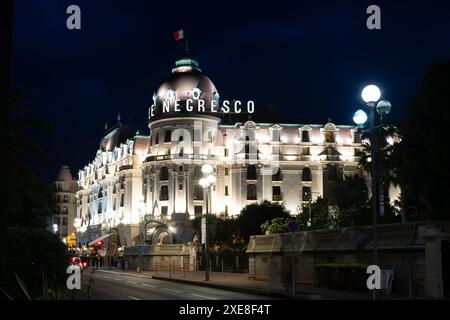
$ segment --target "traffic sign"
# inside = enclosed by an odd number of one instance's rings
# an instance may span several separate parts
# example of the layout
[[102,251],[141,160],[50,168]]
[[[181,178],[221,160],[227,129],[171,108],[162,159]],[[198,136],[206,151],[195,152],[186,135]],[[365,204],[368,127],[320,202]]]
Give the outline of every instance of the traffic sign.
[[137,250],[139,251],[143,251],[144,250],[144,246],[142,245],[137,245]]

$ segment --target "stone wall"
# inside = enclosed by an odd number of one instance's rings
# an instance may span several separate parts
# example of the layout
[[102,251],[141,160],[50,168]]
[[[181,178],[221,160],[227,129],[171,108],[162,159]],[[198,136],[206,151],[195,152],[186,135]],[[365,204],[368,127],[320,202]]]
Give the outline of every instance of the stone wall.
[[[356,263],[373,264],[373,231],[371,226],[338,229],[297,232],[293,241],[290,233],[252,236],[249,242],[247,253],[249,257],[249,277],[255,279],[286,283],[291,282],[292,258],[295,262],[296,283],[300,285],[314,285],[318,282],[315,266],[324,263]],[[435,222],[417,222],[413,223],[378,225],[378,263],[382,269],[390,269],[394,270],[393,292],[406,295],[411,294],[415,296],[442,296],[442,271],[435,266],[441,265],[440,251],[436,249],[442,239],[450,239],[450,224]]]
[[196,248],[194,243],[189,243],[187,244],[175,244],[153,245],[145,245],[141,254],[138,246],[130,247],[126,247],[124,251],[124,258],[127,259],[128,263],[130,269],[136,269],[141,259],[142,270],[155,271],[167,271],[171,269],[177,271],[194,271],[196,267],[195,264]]

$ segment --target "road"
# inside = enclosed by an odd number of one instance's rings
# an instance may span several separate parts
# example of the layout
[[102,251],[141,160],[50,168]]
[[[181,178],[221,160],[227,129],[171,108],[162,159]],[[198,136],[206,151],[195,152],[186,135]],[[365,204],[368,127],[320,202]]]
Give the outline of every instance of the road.
[[86,270],[82,275],[82,288],[86,289],[88,285],[90,276],[92,278],[91,287],[91,296],[97,300],[274,300],[270,297],[217,289],[166,281],[108,272],[104,272],[97,270],[91,275],[91,270]]

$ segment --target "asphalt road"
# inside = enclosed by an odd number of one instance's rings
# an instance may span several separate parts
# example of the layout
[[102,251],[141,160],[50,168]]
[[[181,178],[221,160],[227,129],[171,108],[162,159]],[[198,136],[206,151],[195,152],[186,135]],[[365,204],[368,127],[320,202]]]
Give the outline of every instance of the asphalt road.
[[[274,298],[218,289],[179,283],[168,281],[137,277],[136,276],[119,274],[104,272],[98,270],[93,273],[90,290],[92,299],[101,300],[273,300]],[[82,287],[84,291],[88,287],[91,270],[86,270],[82,275]]]

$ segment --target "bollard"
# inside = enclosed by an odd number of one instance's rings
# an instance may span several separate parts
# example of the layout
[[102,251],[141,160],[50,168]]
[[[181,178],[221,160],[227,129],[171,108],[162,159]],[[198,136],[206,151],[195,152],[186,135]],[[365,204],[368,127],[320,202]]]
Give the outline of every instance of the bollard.
[[221,259],[221,266],[222,274],[224,272],[224,268],[223,259]]

